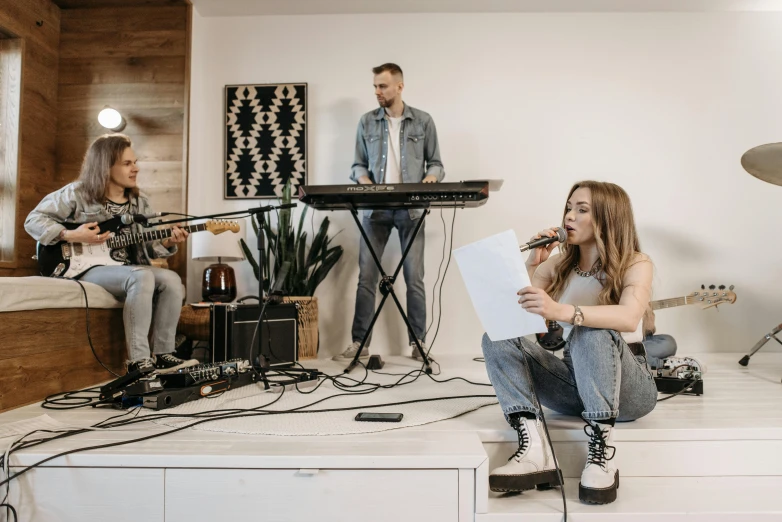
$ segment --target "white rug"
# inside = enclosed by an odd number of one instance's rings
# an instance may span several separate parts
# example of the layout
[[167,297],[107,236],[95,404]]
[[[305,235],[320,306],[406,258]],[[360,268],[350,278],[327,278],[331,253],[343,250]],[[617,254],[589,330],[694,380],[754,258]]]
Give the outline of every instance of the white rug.
[[[313,413],[309,412],[259,415],[217,420],[200,424],[191,429],[235,433],[292,436],[335,435],[369,433],[421,425],[455,417],[482,407],[498,403],[491,386],[476,386],[457,379],[443,384],[436,382],[422,374],[414,382],[365,394],[346,393],[329,382],[323,384],[312,393],[306,394],[287,390],[282,396],[264,391],[262,385],[252,385],[232,390],[220,396],[191,402],[160,412],[146,410],[141,414],[152,415],[161,413],[176,414],[195,414],[227,409],[257,409],[278,412],[307,406],[304,410],[338,409],[343,411]],[[403,413],[402,422],[358,422],[353,419],[360,411]],[[392,357],[380,371],[384,373],[403,374],[419,368],[414,360],[402,357]],[[307,361],[306,368],[316,368],[330,375],[342,373],[346,365],[328,360]],[[370,372],[365,382],[383,385],[390,385],[400,380],[401,376],[391,376]],[[192,418],[165,418],[154,421],[167,426],[175,427],[194,422]],[[363,368],[357,367],[348,376],[360,381],[365,375]],[[458,375],[443,369],[436,379],[442,381]],[[427,401],[387,406],[373,406],[379,404],[402,403],[422,399]],[[472,381],[489,383],[487,378],[476,381],[473,376]],[[280,400],[269,405],[275,398]],[[402,382],[413,380],[409,377]]]

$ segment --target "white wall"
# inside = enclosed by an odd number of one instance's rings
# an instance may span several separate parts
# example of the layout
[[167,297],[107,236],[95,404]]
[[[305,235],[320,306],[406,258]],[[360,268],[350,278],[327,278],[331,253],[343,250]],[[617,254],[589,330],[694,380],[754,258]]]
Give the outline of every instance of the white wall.
[[[782,139],[782,14],[754,13],[614,14],[356,15],[223,18],[201,17],[196,11],[193,22],[189,212],[199,214],[248,208],[259,200],[223,201],[223,91],[225,84],[297,82],[309,83],[309,184],[347,184],[359,115],[374,108],[371,67],[390,60],[401,65],[407,78],[404,100],[435,117],[448,181],[504,177],[505,185],[484,207],[457,212],[454,248],[512,227],[522,242],[539,229],[559,223],[567,190],[576,180],[590,178],[620,183],[632,197],[642,244],[657,266],[655,298],[681,296],[702,283],[734,284],[739,297],[735,305],[704,311],[691,307],[658,312],[658,330],[676,335],[682,352],[745,351],[782,319],[782,304],[776,290],[782,275],[782,248],[776,239],[782,189],[755,179],[740,168],[740,155],[753,146]],[[348,213],[329,213],[345,251],[343,261],[319,289],[322,355],[337,353],[349,342],[357,276],[358,232]],[[443,291],[443,323],[434,353],[450,351],[478,352],[482,328],[469,301],[457,267],[452,262]],[[400,353],[407,338],[395,308],[387,305],[376,331],[373,348],[385,353]],[[427,223],[426,281],[429,303],[445,237],[437,210]],[[203,263],[190,263],[190,298],[198,298]],[[256,284],[247,266],[239,266],[240,294],[253,293]],[[395,235],[383,261],[389,270],[400,255]],[[404,296],[404,282],[398,282],[399,295]],[[315,226],[325,214],[316,213]]]

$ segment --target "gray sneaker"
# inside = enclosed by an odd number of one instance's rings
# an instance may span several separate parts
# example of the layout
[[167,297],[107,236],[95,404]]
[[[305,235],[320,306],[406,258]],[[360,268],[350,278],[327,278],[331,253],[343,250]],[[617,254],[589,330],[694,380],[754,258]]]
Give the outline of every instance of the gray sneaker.
[[[338,355],[332,357],[332,360],[338,361],[347,360],[352,360],[355,356],[361,344],[361,341],[355,341],[349,345],[345,351]],[[367,359],[370,357],[369,348],[368,346],[364,346],[358,359]]]
[[[410,343],[411,351],[411,357],[417,360],[421,361],[423,360],[419,351],[418,350],[417,345],[413,342]],[[427,347],[425,341],[419,341],[419,342],[425,354],[427,351]],[[427,356],[427,358],[431,360],[431,357]]]

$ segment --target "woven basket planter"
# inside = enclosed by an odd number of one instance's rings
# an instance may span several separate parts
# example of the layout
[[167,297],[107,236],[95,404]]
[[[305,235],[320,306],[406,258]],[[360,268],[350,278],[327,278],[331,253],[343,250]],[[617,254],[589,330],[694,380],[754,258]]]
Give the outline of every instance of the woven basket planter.
[[283,297],[283,303],[294,303],[297,305],[298,325],[298,360],[304,360],[317,358],[318,350],[318,306],[317,297]]
[[207,307],[197,308],[187,305],[182,307],[180,318],[177,327],[177,332],[186,335],[188,339],[194,340],[207,341],[210,339],[210,309]]

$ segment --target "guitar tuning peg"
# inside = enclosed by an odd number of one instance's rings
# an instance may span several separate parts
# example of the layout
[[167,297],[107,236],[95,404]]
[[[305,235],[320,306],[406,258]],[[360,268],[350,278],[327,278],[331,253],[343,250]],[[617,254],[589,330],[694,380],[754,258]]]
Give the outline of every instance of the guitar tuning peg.
[[730,285],[728,289],[731,291],[734,289],[734,285]]
[[710,291],[711,290],[713,290],[717,287],[716,286],[712,284],[712,285],[709,286]]
[[701,287],[701,289],[705,289],[705,285],[702,284]]
[[717,288],[719,288],[719,290],[723,290],[727,287],[725,285],[721,285]]

